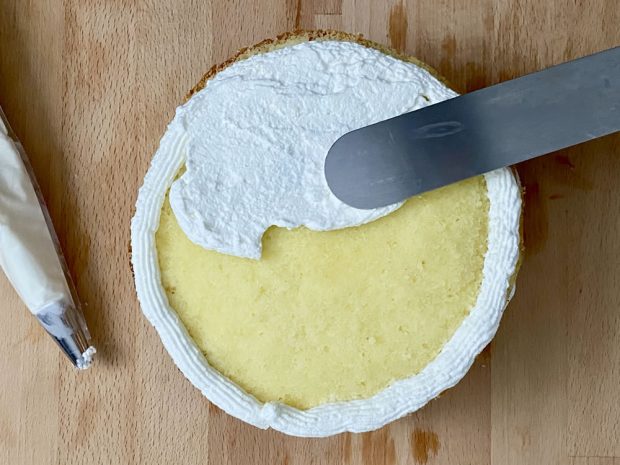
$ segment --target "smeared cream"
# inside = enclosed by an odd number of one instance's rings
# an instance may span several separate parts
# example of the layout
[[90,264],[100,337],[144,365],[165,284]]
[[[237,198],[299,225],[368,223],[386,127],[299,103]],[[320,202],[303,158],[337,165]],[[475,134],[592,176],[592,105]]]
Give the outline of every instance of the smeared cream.
[[342,203],[329,190],[323,174],[324,161],[330,147],[341,135],[353,130],[457,95],[420,67],[352,42],[320,41],[309,42],[254,56],[233,64],[219,73],[185,105],[180,108],[168,131],[186,136],[186,173],[172,185],[170,196],[171,204],[181,228],[192,241],[206,248],[241,257],[260,258],[262,234],[272,225],[290,228],[303,226],[320,231],[355,226],[372,221],[398,208],[400,204],[373,210],[359,210]]

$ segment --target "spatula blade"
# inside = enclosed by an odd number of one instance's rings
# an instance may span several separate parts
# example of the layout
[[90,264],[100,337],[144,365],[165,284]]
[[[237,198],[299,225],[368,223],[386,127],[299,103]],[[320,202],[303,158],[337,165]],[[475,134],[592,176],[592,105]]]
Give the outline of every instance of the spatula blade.
[[325,164],[325,176],[330,189],[343,202],[360,209],[372,209],[396,203],[414,195],[612,133],[620,130],[620,47],[611,49],[477,91],[347,133],[335,142],[329,151]]

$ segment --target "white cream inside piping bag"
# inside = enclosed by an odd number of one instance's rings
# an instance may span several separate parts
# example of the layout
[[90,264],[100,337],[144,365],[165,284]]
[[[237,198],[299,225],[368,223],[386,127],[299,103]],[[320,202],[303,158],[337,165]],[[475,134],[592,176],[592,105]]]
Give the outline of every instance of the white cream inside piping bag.
[[33,314],[37,313],[49,303],[66,299],[70,300],[70,294],[58,256],[35,192],[23,162],[14,143],[8,136],[6,128],[0,119],[0,265],[22,300]]

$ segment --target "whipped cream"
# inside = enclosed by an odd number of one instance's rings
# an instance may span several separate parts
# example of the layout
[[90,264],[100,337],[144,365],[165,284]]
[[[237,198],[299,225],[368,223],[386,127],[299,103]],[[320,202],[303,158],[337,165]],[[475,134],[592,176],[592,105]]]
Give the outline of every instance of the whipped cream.
[[[346,431],[357,432],[371,431],[418,409],[460,380],[467,372],[477,355],[490,341],[496,332],[504,309],[514,292],[514,275],[518,265],[520,242],[521,189],[511,170],[503,169],[485,175],[490,205],[488,243],[480,292],[475,306],[435,359],[418,374],[396,382],[370,398],[322,405],[304,411],[278,403],[261,403],[212,367],[190,336],[169,304],[160,280],[155,237],[166,193],[183,165],[191,161],[192,144],[206,143],[206,139],[194,130],[207,129],[200,119],[210,117],[201,95],[206,95],[203,90],[177,111],[177,116],[162,139],[140,190],[131,227],[132,260],[137,294],[144,314],[156,329],[166,349],[184,375],[212,402],[231,415],[260,428],[272,428],[291,435],[309,437],[329,436]],[[367,106],[355,99],[358,115],[349,110],[348,101],[330,109],[341,118],[339,123],[332,119],[340,131],[354,119],[360,123],[366,113],[377,116],[381,106],[389,104],[395,113],[399,102],[403,111],[450,98],[456,95],[420,67],[398,61],[355,44],[328,41],[302,44],[246,60],[267,71],[260,63],[272,63],[272,74],[264,73],[266,87],[273,88],[275,80],[266,78],[286,74],[291,81],[301,83],[294,89],[332,89],[331,106],[338,102],[334,89],[355,95],[352,83],[364,88],[387,89],[384,95],[370,94]],[[243,249],[234,241],[227,240],[221,233],[242,234],[251,246],[263,224],[269,223],[266,213],[279,212],[242,196],[243,205],[222,203],[227,197],[218,191],[210,192],[220,204],[221,213],[208,205],[209,196],[200,192],[190,193],[191,188],[200,189],[207,180],[210,165],[202,168],[197,164],[187,173],[196,172],[175,185],[176,215],[185,225],[186,234],[194,226],[197,238],[218,241],[237,254]],[[318,109],[310,93],[304,94],[308,107],[298,108],[299,114],[292,112],[293,120],[282,119],[292,133],[306,137],[329,133],[331,140],[338,136],[315,118],[333,118],[328,106]],[[224,226],[225,217],[242,208],[249,212],[253,201],[261,217],[250,216],[255,233],[249,234],[238,221],[234,229]],[[227,126],[218,126],[223,131],[253,122],[255,133],[281,136],[283,132],[271,132],[277,128],[261,128],[264,123],[255,115],[239,114],[236,108],[230,108],[240,120],[230,120]],[[326,137],[322,151],[309,150],[302,154],[315,160],[307,166],[289,163],[280,151],[275,153],[276,158],[287,166],[311,173],[316,159],[323,160],[328,142]],[[200,163],[198,153],[215,163],[215,171],[227,174],[233,168],[217,159],[224,150],[210,155],[203,146],[193,157],[194,163]],[[233,84],[240,69],[248,79],[254,75],[239,61],[232,72],[221,71],[207,84],[206,92],[222,73]],[[318,190],[313,195],[325,202],[321,209],[335,200],[322,197],[327,187],[319,181],[298,175],[297,180],[309,181],[308,187]],[[268,177],[255,185],[289,186],[277,170]],[[203,219],[201,208],[209,212],[204,218],[217,218],[219,230],[202,236],[202,232],[214,230],[198,223]],[[296,61],[300,67],[286,71],[274,62],[274,56]],[[306,216],[298,211],[294,221],[284,215],[274,215],[289,224],[309,218],[316,221],[317,216]],[[390,95],[410,82],[412,87],[407,87],[418,100],[408,100],[410,95]],[[335,204],[352,224],[358,221],[357,214]],[[244,104],[241,97],[227,90],[231,107]],[[357,80],[346,73],[351,65],[363,72]],[[272,146],[270,138],[261,138],[254,144]],[[325,133],[297,128],[297,123],[305,128],[322,127]],[[281,194],[297,196],[301,189],[290,191],[283,189]],[[315,77],[312,85],[304,85],[307,73]],[[302,53],[309,61],[293,59],[294,53]],[[334,212],[325,212],[330,221],[339,221]],[[255,92],[263,92],[258,80],[254,79]],[[382,87],[385,76],[390,76],[391,86]],[[298,155],[297,145],[302,146],[308,141],[293,144],[293,153]],[[253,256],[260,251],[260,244],[253,243]],[[323,68],[331,71],[329,77],[320,77]],[[224,141],[228,150],[232,150],[233,139]],[[290,108],[273,108],[272,111],[290,112]],[[310,51],[324,60],[312,60]],[[220,109],[220,116],[225,118],[228,113]],[[379,216],[390,210],[370,213]],[[258,199],[267,194],[253,193]],[[352,119],[341,122],[346,114]],[[338,88],[330,80],[342,83]],[[307,111],[315,112],[309,119]],[[371,216],[359,221],[371,221]],[[244,170],[244,177],[252,172]],[[249,99],[252,95],[240,94]]]
[[0,118],[0,266],[27,307],[35,314],[52,302],[67,300],[71,298],[62,267],[35,191],[24,163],[14,142],[8,135],[7,129]]
[[337,41],[313,41],[254,56],[233,64],[215,75],[204,88],[179,109],[167,132],[181,132],[186,138],[186,173],[172,185],[170,193],[171,206],[183,231],[195,244],[224,253],[256,259],[260,258],[262,234],[272,225],[289,228],[303,226],[319,231],[355,226],[372,221],[398,208],[402,204],[371,210],[355,209],[338,200],[328,188],[323,172],[325,159],[330,147],[339,137],[353,130],[457,95],[419,66],[400,60],[356,43]]

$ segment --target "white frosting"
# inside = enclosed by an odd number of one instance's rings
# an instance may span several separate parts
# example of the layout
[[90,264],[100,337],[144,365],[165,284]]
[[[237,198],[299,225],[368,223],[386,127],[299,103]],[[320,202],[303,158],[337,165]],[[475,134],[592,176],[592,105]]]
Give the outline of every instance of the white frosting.
[[[518,262],[520,241],[519,228],[521,209],[520,188],[511,171],[506,168],[486,175],[487,189],[490,202],[488,249],[485,258],[481,289],[475,306],[437,357],[417,375],[394,383],[369,399],[325,404],[303,411],[281,404],[259,402],[211,367],[170,306],[160,280],[155,239],[161,209],[167,189],[186,160],[189,136],[179,128],[176,117],[162,140],[139,193],[136,210],[131,227],[133,263],[137,293],[144,313],[157,330],[167,350],[183,373],[211,401],[230,414],[260,428],[273,428],[288,434],[309,437],[327,436],[346,431],[359,432],[374,430],[421,407],[442,392],[457,383],[465,374],[478,354],[490,341],[497,329],[502,313],[513,291],[511,280]],[[431,104],[455,95],[424,70],[394,63],[402,72],[403,82],[409,76],[405,70],[415,73]],[[356,45],[321,42],[313,44],[313,49],[331,50],[332,54],[321,55],[327,60],[320,66],[331,67],[331,61],[341,62],[343,70],[349,62],[356,64],[356,59],[339,56],[336,50],[362,52]],[[289,56],[291,50],[309,50],[308,46],[291,48],[288,53],[272,52],[270,56]],[[377,62],[370,58],[361,68],[370,72]],[[302,68],[295,70],[299,79],[314,70]],[[383,95],[378,105],[395,100],[393,95]],[[177,116],[186,119],[190,105],[186,105]],[[233,70],[226,75],[231,77],[242,63],[232,64]],[[374,53],[366,57],[374,56],[383,63],[387,59]],[[375,77],[380,83],[383,75],[376,72]],[[207,117],[206,107],[200,117]],[[363,110],[371,112],[376,110],[370,107]],[[306,126],[314,122],[306,120]],[[261,209],[262,215],[269,209]],[[415,95],[422,93],[417,88]]]
[[325,41],[305,43],[252,57],[234,64],[220,72],[184,106],[180,107],[167,133],[186,134],[186,173],[172,185],[170,196],[171,205],[182,229],[192,241],[207,248],[234,255],[256,259],[260,257],[262,235],[270,225],[291,228],[302,226],[321,231],[359,225],[376,219],[396,209],[399,205],[373,210],[359,210],[342,203],[329,190],[323,174],[324,161],[330,147],[340,136],[355,129],[399,115],[456,95],[418,66],[394,58],[373,49],[349,42]]
[[26,306],[35,314],[48,304],[63,301],[72,302],[71,297],[59,258],[31,180],[14,141],[8,135],[7,130],[0,117],[0,266]]
[[81,358],[77,360],[77,368],[80,370],[84,370],[88,369],[92,365],[93,359],[96,353],[96,349],[92,346],[89,346],[82,354]]

